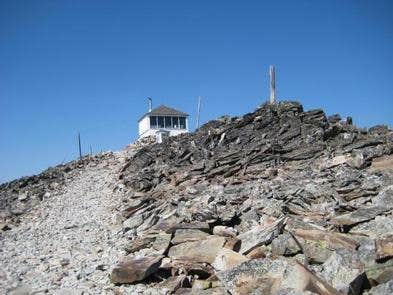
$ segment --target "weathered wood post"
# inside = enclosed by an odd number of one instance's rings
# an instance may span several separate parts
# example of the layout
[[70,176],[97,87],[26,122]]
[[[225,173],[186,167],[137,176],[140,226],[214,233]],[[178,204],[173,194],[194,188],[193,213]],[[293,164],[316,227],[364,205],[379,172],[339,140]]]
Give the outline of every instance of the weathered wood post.
[[200,124],[200,114],[201,102],[201,98],[199,95],[198,100],[197,112],[196,125],[196,129],[198,129]]
[[270,104],[275,104],[276,102],[276,94],[275,77],[275,68],[274,66],[270,66],[269,68],[270,84]]
[[80,132],[78,132],[78,142],[79,154],[79,158],[82,159],[81,143],[80,134]]

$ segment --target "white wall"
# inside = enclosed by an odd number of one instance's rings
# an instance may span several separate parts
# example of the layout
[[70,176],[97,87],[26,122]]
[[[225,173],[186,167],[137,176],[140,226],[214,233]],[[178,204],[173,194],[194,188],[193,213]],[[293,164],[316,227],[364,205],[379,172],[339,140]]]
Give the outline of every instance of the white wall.
[[140,121],[139,122],[139,136],[142,136],[140,135],[147,136],[145,135],[142,135],[150,129],[150,120],[148,116],[147,116]]

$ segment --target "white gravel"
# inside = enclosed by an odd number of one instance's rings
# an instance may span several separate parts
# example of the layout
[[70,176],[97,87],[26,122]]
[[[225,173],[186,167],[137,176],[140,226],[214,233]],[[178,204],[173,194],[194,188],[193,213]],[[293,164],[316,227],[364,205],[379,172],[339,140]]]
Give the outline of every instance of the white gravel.
[[0,236],[0,293],[19,294],[113,294],[116,290],[120,293],[138,293],[134,287],[127,291],[122,286],[121,290],[110,283],[109,278],[110,270],[124,254],[120,241],[122,237],[121,228],[121,220],[117,218],[119,214],[116,210],[121,202],[121,193],[114,191],[117,181],[117,173],[124,162],[125,151],[116,153],[110,160],[96,164],[90,165],[68,182],[64,192],[46,198],[31,212],[22,217],[21,224]]

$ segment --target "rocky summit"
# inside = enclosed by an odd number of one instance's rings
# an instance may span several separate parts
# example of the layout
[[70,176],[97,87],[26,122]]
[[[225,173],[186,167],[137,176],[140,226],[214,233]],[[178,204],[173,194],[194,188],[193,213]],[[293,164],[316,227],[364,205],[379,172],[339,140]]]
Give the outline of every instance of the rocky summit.
[[135,143],[118,152],[110,152],[88,157],[49,169],[37,176],[23,178],[0,186],[0,289],[9,294],[294,294],[393,294],[393,132],[387,126],[377,126],[367,129],[356,128],[350,118],[343,119],[338,115],[327,117],[321,109],[305,111],[297,101],[263,105],[253,112],[240,117],[223,117],[205,124],[195,132],[168,138],[161,143]]

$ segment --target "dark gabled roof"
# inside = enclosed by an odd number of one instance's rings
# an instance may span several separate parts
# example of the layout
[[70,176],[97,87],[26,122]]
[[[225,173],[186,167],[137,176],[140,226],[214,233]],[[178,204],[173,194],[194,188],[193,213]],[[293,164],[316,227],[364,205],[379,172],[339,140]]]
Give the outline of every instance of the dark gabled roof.
[[155,108],[151,111],[144,114],[138,121],[141,121],[144,117],[149,116],[188,116],[188,114],[169,107],[162,105],[161,105],[156,108]]

